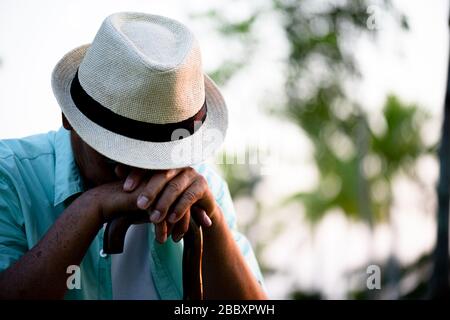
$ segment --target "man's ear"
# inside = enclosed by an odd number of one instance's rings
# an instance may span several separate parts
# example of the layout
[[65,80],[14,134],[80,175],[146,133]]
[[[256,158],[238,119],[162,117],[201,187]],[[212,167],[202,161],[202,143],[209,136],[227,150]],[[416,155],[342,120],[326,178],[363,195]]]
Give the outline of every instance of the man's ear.
[[67,130],[71,131],[72,129],[72,127],[68,121],[63,113],[62,114],[62,119],[63,127]]

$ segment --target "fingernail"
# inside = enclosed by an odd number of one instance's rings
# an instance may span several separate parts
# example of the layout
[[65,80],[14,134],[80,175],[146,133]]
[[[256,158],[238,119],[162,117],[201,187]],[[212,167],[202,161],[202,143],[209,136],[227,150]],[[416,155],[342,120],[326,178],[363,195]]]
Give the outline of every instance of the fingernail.
[[147,208],[149,204],[149,200],[146,196],[142,195],[141,194],[138,198],[137,202],[137,206],[142,209],[146,209]]
[[174,223],[176,219],[176,215],[177,214],[173,213],[169,216],[169,222]]
[[151,214],[150,219],[152,222],[156,223],[160,217],[160,212],[157,210],[153,210]]
[[210,218],[205,213],[203,220],[204,220],[204,224],[208,227],[210,227],[212,224],[212,222]]
[[134,183],[133,179],[128,177],[125,182],[124,185],[124,190],[127,191],[131,190],[133,188],[134,184]]

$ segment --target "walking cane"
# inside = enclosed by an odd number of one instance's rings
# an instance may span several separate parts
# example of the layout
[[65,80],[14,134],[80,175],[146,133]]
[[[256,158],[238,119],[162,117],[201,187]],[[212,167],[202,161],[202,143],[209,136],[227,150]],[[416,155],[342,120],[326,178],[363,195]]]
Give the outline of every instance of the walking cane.
[[[183,300],[203,300],[202,266],[203,244],[203,235],[201,227],[194,220],[191,215],[188,232],[184,235],[184,246],[182,266],[183,296]],[[134,211],[122,216],[117,217],[108,222],[104,231],[103,250],[104,254],[117,254],[123,252],[125,237],[127,231],[132,224],[148,223],[148,216],[147,212],[141,211]]]

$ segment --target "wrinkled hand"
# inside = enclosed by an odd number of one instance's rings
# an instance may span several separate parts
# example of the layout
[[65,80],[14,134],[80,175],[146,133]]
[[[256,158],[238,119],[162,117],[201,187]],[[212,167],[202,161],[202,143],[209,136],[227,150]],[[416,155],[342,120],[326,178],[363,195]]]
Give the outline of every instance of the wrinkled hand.
[[205,178],[190,167],[178,169],[160,170],[148,170],[126,167],[121,165],[117,165],[115,171],[118,177],[122,178],[126,178],[123,186],[123,190],[128,193],[137,194],[136,206],[140,209],[149,211],[149,217],[151,222],[155,223],[156,240],[163,244],[171,234],[174,241],[180,241],[189,228],[190,215],[192,214],[196,222],[203,227],[210,227],[217,209],[216,203]]

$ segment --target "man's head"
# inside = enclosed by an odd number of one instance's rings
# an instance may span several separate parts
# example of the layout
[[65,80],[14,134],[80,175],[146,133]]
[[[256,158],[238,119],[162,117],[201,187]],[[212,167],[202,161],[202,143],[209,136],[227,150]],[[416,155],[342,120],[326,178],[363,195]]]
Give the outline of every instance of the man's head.
[[[73,132],[73,143],[76,151],[94,149],[98,154],[88,152],[92,161],[103,163],[101,155],[132,167],[148,169],[165,169],[185,167],[198,163],[213,155],[222,142],[227,128],[227,109],[223,98],[213,81],[203,74],[199,44],[190,30],[182,24],[169,18],[149,14],[125,12],[114,14],[106,18],[92,43],[74,49],[61,59],[53,71],[52,80],[53,91],[64,114]],[[83,148],[83,141],[89,146]],[[91,176],[89,180],[98,181]]]
[[62,116],[63,127],[70,131],[71,143],[75,161],[86,184],[86,189],[117,180],[125,175],[125,174],[129,167],[120,164],[106,157],[99,153],[80,138],[80,137],[67,120],[63,113]]

